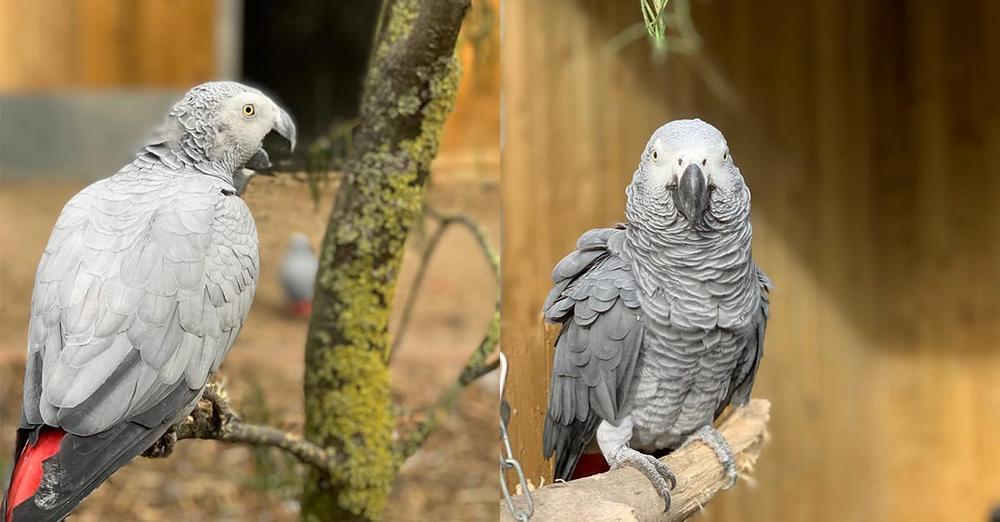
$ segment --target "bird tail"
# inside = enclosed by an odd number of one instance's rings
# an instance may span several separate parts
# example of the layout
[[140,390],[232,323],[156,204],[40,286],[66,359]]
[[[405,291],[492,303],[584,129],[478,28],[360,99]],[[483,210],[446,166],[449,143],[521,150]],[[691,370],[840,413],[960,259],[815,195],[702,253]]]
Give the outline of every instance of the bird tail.
[[[43,466],[43,462],[58,452],[61,441],[65,434],[62,430],[45,426],[38,430],[19,430],[17,448],[14,464],[8,487],[3,498],[2,512],[7,522],[12,520],[11,512],[14,506],[18,505],[34,495],[41,483]],[[29,437],[34,440],[29,442]]]
[[550,459],[554,452],[556,456],[555,471],[555,478],[568,481],[579,477],[574,475],[574,471],[586,447],[593,438],[601,419],[591,411],[586,420],[582,421],[574,419],[567,425],[555,420],[547,414],[543,434],[543,446],[545,459]]
[[19,429],[17,455],[9,487],[3,496],[2,511],[5,522],[56,522],[62,520],[91,492],[122,466],[143,452],[159,439],[169,426],[163,425],[150,428],[134,422],[125,422],[98,434],[87,436],[69,434],[58,428],[43,426],[39,428]]

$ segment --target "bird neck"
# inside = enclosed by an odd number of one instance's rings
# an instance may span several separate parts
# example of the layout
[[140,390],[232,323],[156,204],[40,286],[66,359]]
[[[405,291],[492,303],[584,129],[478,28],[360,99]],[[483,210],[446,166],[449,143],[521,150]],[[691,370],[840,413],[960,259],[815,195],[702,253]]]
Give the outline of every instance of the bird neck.
[[148,144],[139,151],[134,162],[141,167],[164,167],[170,171],[189,170],[220,179],[235,186],[234,176],[237,169],[234,162],[226,161],[228,155],[222,160],[215,160],[209,159],[206,153],[200,148],[185,147],[181,143],[162,141]]

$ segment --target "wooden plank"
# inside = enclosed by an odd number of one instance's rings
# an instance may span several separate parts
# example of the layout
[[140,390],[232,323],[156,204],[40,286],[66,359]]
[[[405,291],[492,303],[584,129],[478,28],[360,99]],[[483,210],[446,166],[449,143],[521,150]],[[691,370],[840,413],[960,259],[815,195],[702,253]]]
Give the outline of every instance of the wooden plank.
[[0,0],[0,92],[78,88],[148,87],[183,88],[215,77],[215,2],[198,0]]
[[[544,413],[544,403],[536,398],[547,395],[546,384],[551,367],[551,359],[534,355],[542,347],[542,330],[539,319],[541,301],[535,291],[544,285],[547,277],[543,256],[538,251],[548,248],[547,226],[530,226],[548,219],[542,212],[549,205],[545,200],[548,174],[540,161],[541,152],[548,144],[548,131],[543,124],[545,117],[545,61],[532,58],[532,53],[546,53],[549,48],[539,34],[540,25],[531,18],[549,3],[508,2],[502,8],[501,65],[501,90],[506,110],[502,125],[501,190],[506,206],[502,210],[505,222],[502,241],[502,264],[504,271],[501,336],[503,350],[508,356],[511,366],[507,397],[513,406],[510,433],[517,459],[521,461],[527,478],[537,486],[543,477],[551,474],[548,464],[541,460],[541,434],[539,420]],[[537,90],[531,89],[529,77],[537,80]],[[507,154],[512,143],[515,154]],[[508,233],[513,225],[517,233]]]

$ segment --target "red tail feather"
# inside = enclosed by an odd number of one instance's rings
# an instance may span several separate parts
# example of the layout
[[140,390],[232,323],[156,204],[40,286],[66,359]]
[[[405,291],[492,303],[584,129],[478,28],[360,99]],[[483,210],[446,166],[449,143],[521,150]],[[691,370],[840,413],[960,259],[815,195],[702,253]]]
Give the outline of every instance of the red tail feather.
[[610,467],[601,453],[582,453],[571,477],[572,480],[602,473],[609,471]]
[[35,445],[27,444],[23,449],[15,465],[8,491],[6,521],[12,522],[12,512],[15,507],[33,496],[40,484],[43,471],[42,462],[55,454],[59,451],[61,441],[66,433],[58,428],[45,427],[40,431]]

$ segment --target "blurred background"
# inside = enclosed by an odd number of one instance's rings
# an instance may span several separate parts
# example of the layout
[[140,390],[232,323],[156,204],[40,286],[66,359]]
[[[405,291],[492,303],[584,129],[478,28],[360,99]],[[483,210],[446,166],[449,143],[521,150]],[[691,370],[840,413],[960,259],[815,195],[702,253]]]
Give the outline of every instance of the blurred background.
[[[238,411],[248,418],[301,433],[303,352],[307,321],[288,315],[277,272],[292,232],[304,232],[317,248],[339,179],[325,167],[348,147],[380,1],[329,2],[324,0],[0,0],[0,470],[9,465],[19,409],[29,307],[36,264],[63,203],[91,181],[108,176],[129,161],[152,127],[161,122],[169,107],[191,86],[214,79],[237,79],[271,92],[296,118],[301,146],[288,174],[254,180],[244,196],[256,219],[261,242],[261,282],[247,323],[221,370]],[[301,469],[282,454],[204,441],[184,441],[167,460],[139,459],[122,469],[83,503],[72,520],[84,521],[185,519],[279,521],[296,520]],[[484,332],[495,303],[495,281],[474,240],[458,227],[446,234],[429,267],[408,333],[392,363],[393,391],[405,424],[453,380]],[[467,212],[499,243],[499,65],[498,0],[474,0],[458,44],[463,70],[456,110],[448,120],[439,157],[434,166],[427,200],[438,209]],[[497,512],[495,379],[489,376],[464,391],[457,409],[405,467],[388,503],[387,520],[493,520]],[[426,237],[417,233],[407,248],[396,303],[405,301]]]
[[517,455],[534,484],[552,481],[548,463],[541,460],[541,435],[552,349],[544,344],[539,309],[549,289],[551,269],[585,230],[622,221],[626,188],[651,131],[671,119],[698,116],[720,127],[753,194],[754,255],[775,283],[765,353],[753,395],[771,400],[770,438],[751,478],[709,503],[703,520],[750,521],[982,521],[1000,501],[1000,165],[1000,31],[1000,1],[972,0],[948,3],[923,0],[838,1],[670,0],[666,48],[648,44],[638,0],[551,0],[505,3],[502,80],[505,107],[501,183],[503,214],[503,346],[511,361],[512,434]]

